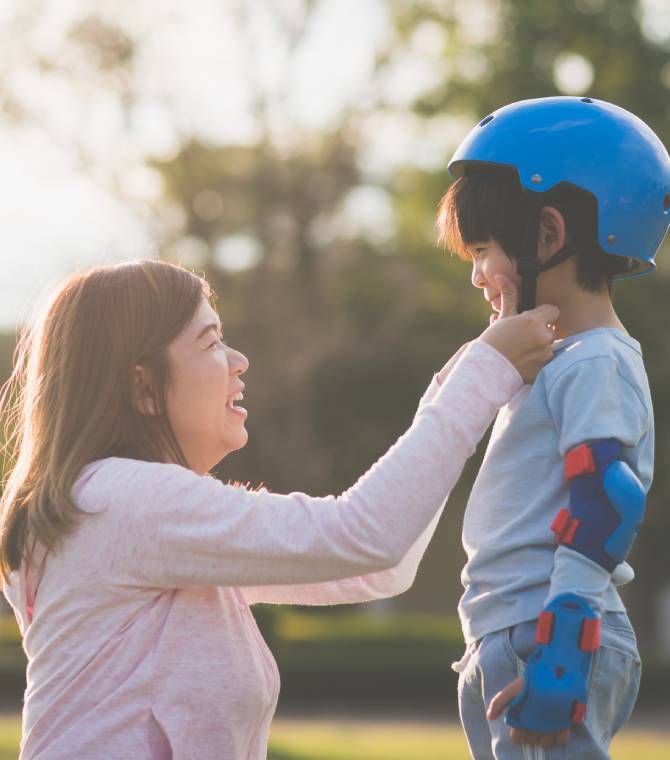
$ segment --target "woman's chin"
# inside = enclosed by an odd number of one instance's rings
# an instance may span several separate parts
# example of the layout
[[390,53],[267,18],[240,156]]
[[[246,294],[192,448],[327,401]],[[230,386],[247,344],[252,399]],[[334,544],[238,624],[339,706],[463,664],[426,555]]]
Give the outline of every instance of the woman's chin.
[[248,441],[248,432],[243,424],[234,433],[226,437],[225,443],[228,453],[244,448]]

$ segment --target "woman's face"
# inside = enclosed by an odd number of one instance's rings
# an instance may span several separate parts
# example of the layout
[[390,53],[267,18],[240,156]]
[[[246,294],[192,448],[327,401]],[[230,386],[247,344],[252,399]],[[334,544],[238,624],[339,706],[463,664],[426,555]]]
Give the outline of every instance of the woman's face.
[[192,321],[168,347],[168,356],[172,368],[173,380],[166,389],[168,413],[173,429],[191,468],[203,475],[228,454],[247,445],[248,434],[245,428],[246,410],[232,404],[245,387],[240,377],[248,370],[249,362],[244,355],[226,345],[222,340],[222,332],[218,315],[204,296]]

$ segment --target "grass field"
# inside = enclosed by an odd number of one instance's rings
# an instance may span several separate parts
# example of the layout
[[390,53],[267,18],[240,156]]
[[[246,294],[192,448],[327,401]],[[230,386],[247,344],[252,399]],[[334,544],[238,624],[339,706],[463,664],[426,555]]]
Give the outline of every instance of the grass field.
[[[454,725],[447,725],[401,722],[392,723],[380,721],[312,721],[277,719],[273,728],[269,760],[415,760],[469,760],[469,755],[460,728]],[[627,729],[616,738],[612,746],[613,760],[663,760],[670,757],[670,734]],[[0,716],[0,760],[17,760],[20,726],[19,716]]]
[[20,716],[9,716],[5,715],[0,717],[0,760],[16,760],[18,753],[18,748],[20,733]]

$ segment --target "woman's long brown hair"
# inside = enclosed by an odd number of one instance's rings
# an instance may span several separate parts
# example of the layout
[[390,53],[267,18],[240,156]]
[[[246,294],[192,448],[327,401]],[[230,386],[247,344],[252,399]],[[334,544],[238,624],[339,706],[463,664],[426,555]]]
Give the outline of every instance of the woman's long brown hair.
[[[0,501],[0,573],[6,582],[24,559],[29,562],[36,541],[51,551],[75,526],[84,513],[72,500],[71,489],[84,465],[111,456],[151,461],[171,461],[188,466],[165,410],[166,389],[171,379],[166,347],[191,321],[203,297],[212,302],[215,297],[204,279],[178,266],[157,260],[142,260],[94,268],[68,277],[55,288],[44,307],[20,335],[14,355],[14,370],[0,390],[0,417],[4,425],[3,467],[3,492]],[[142,365],[150,371],[156,416],[139,413],[133,399],[133,366]]]

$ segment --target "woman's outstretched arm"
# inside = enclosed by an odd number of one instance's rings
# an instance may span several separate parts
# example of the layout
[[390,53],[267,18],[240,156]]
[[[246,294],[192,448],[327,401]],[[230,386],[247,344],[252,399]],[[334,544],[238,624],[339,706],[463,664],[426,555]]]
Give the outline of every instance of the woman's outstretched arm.
[[419,409],[410,428],[353,486],[339,496],[313,497],[299,492],[283,495],[232,487],[178,465],[109,457],[77,494],[83,508],[92,507],[98,518],[84,521],[84,543],[105,548],[94,555],[103,582],[127,586],[174,588],[189,586],[234,586],[239,587],[317,583],[384,571],[399,565],[448,497],[466,462],[499,408],[551,358],[552,323],[559,316],[557,308],[545,305],[526,313],[497,321],[466,348],[433,398]]
[[[392,597],[403,593],[413,586],[419,565],[436,529],[445,506],[446,501],[432,519],[426,529],[398,565],[387,570],[328,582],[289,585],[285,586],[273,585],[243,588],[243,593],[248,604],[263,603],[277,604],[328,605],[358,603]],[[434,376],[428,388],[419,402],[419,410],[433,399],[450,371],[465,349],[468,344],[464,344],[454,355],[440,372]]]
[[227,586],[258,586],[315,583],[374,573],[397,566],[424,532],[448,496],[465,463],[498,410],[523,383],[515,367],[489,345],[478,339],[468,346],[433,399],[419,408],[411,428],[350,488],[339,496],[313,497],[303,493],[277,494],[232,487],[174,464],[151,463],[119,458],[109,460],[79,493],[83,509],[90,498],[94,503],[107,502],[107,511],[85,523],[85,529],[104,532],[97,544],[107,548],[98,560],[107,580],[125,585],[176,587],[204,585]]

